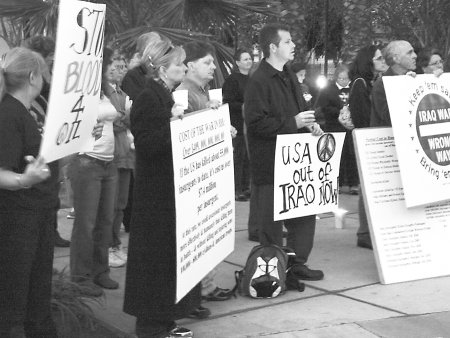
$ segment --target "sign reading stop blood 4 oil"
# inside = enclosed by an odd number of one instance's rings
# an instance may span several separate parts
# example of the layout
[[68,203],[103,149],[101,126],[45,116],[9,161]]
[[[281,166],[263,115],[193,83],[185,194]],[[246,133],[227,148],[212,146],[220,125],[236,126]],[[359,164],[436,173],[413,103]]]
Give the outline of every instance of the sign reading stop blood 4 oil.
[[414,78],[409,76],[393,76],[383,77],[396,145],[398,156],[401,176],[405,194],[405,200],[407,207],[411,207],[450,199],[450,73],[445,73],[438,77],[431,75],[419,75]]
[[82,1],[66,0],[60,0],[55,56],[48,109],[40,153],[48,163],[73,153],[92,149],[94,140],[91,134],[97,119],[102,75],[102,59],[105,17],[105,5]]
[[340,160],[345,133],[328,133],[319,137],[308,134],[300,134],[278,135],[276,145],[274,179],[274,221],[282,220],[332,211],[338,209],[339,170]]
[[223,105],[217,110],[210,109],[186,115],[183,119],[175,119],[171,121],[171,132],[174,172],[176,219],[177,283],[176,298],[177,302],[197,284],[201,279],[234,250],[235,227],[234,180],[233,151],[230,130],[231,126],[229,116],[228,105]]

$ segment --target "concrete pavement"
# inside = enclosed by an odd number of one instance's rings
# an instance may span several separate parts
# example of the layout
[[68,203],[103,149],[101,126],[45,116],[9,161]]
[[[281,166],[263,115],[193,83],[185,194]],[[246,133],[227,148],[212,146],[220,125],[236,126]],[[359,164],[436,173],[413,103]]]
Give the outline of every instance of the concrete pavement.
[[[184,319],[178,323],[194,331],[196,338],[265,337],[288,338],[292,337],[307,338],[317,337],[368,338],[378,337],[395,338],[425,338],[450,337],[450,276],[389,285],[380,285],[372,250],[356,248],[356,230],[358,226],[357,196],[340,194],[340,206],[348,211],[343,229],[336,229],[333,214],[322,214],[317,222],[315,246],[309,261],[310,267],[322,269],[326,275],[323,281],[307,282],[305,292],[289,291],[280,297],[269,300],[252,299],[239,296],[226,302],[209,302],[202,305],[211,308],[212,315],[204,320]],[[134,318],[122,312],[125,267],[111,270],[111,276],[120,283],[120,290],[106,291],[106,301],[103,307],[94,309],[98,319],[119,337],[134,337]],[[219,265],[217,280],[221,287],[234,287],[234,271],[242,269],[250,249],[257,243],[247,241],[248,202],[236,202],[236,250]],[[69,238],[73,221],[65,218],[70,209],[62,209],[59,213],[59,231],[64,238]],[[69,249],[55,248],[55,267],[60,269],[69,265]],[[126,249],[128,236],[123,232],[122,239]]]

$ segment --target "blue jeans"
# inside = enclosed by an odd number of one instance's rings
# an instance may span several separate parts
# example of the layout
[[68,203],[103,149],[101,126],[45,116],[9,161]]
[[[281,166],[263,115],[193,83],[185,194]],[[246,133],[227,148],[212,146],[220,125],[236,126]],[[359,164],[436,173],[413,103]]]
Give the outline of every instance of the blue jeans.
[[102,274],[109,273],[108,253],[112,238],[112,228],[113,224],[117,170],[115,164],[111,161],[103,161],[84,155],[78,155],[70,165],[70,178],[74,195],[75,218],[72,232],[70,258],[70,265],[72,280],[78,282],[88,279],[93,279]]

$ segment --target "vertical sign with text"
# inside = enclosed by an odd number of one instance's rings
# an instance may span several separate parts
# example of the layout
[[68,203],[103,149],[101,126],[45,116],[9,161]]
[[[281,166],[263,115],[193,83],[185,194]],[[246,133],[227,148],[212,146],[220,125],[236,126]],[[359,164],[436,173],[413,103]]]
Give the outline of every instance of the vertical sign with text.
[[177,283],[176,302],[183,298],[202,278],[234,250],[235,228],[234,181],[233,151],[231,139],[228,105],[223,105],[217,110],[210,109],[190,114],[181,119],[174,119],[171,123],[171,133],[174,169],[174,177],[176,212],[177,270]]
[[298,134],[278,135],[276,146],[274,180],[274,221],[299,217],[332,211],[338,208],[339,170],[340,160],[345,133],[327,133],[319,137],[308,134]]
[[102,56],[104,40],[105,10],[107,5],[73,0],[60,0],[55,57],[47,116],[41,146],[41,155],[49,162],[77,152],[91,149],[94,141],[91,133],[97,119],[102,76]]
[[386,284],[441,276],[450,274],[450,245],[450,202],[443,202],[408,208],[406,204],[403,186],[405,182],[401,177],[401,169],[397,155],[396,146],[391,128],[367,128],[365,129],[356,129],[353,133],[355,144],[359,173],[370,231],[379,275],[381,283]]

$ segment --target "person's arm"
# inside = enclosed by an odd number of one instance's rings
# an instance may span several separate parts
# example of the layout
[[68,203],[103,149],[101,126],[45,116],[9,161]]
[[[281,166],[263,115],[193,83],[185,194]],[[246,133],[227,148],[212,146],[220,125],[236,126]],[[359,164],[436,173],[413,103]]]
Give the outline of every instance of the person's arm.
[[294,117],[287,118],[285,117],[272,116],[270,109],[270,97],[268,84],[262,83],[262,81],[251,81],[251,79],[246,90],[244,101],[245,102],[244,117],[247,128],[247,133],[264,138],[275,138],[279,134],[288,133],[290,129],[288,126],[296,123]]
[[51,175],[50,170],[46,164],[43,158],[39,157],[35,159],[30,155],[27,159],[28,163],[25,169],[24,173],[20,174],[4,168],[0,168],[0,189],[2,189],[14,191],[22,189],[27,189],[32,187],[32,186],[45,180]]
[[349,99],[349,106],[351,114],[352,120],[356,128],[362,128],[369,127],[370,125],[371,103],[369,93],[362,79],[359,79],[354,82]]
[[[150,157],[155,154],[162,153],[166,153],[170,151],[171,144],[170,123],[170,118],[171,113],[158,99],[157,94],[148,90],[144,90],[133,103],[131,114],[131,131],[134,137],[135,150],[140,152],[143,156]],[[151,108],[151,113],[148,112]]]

